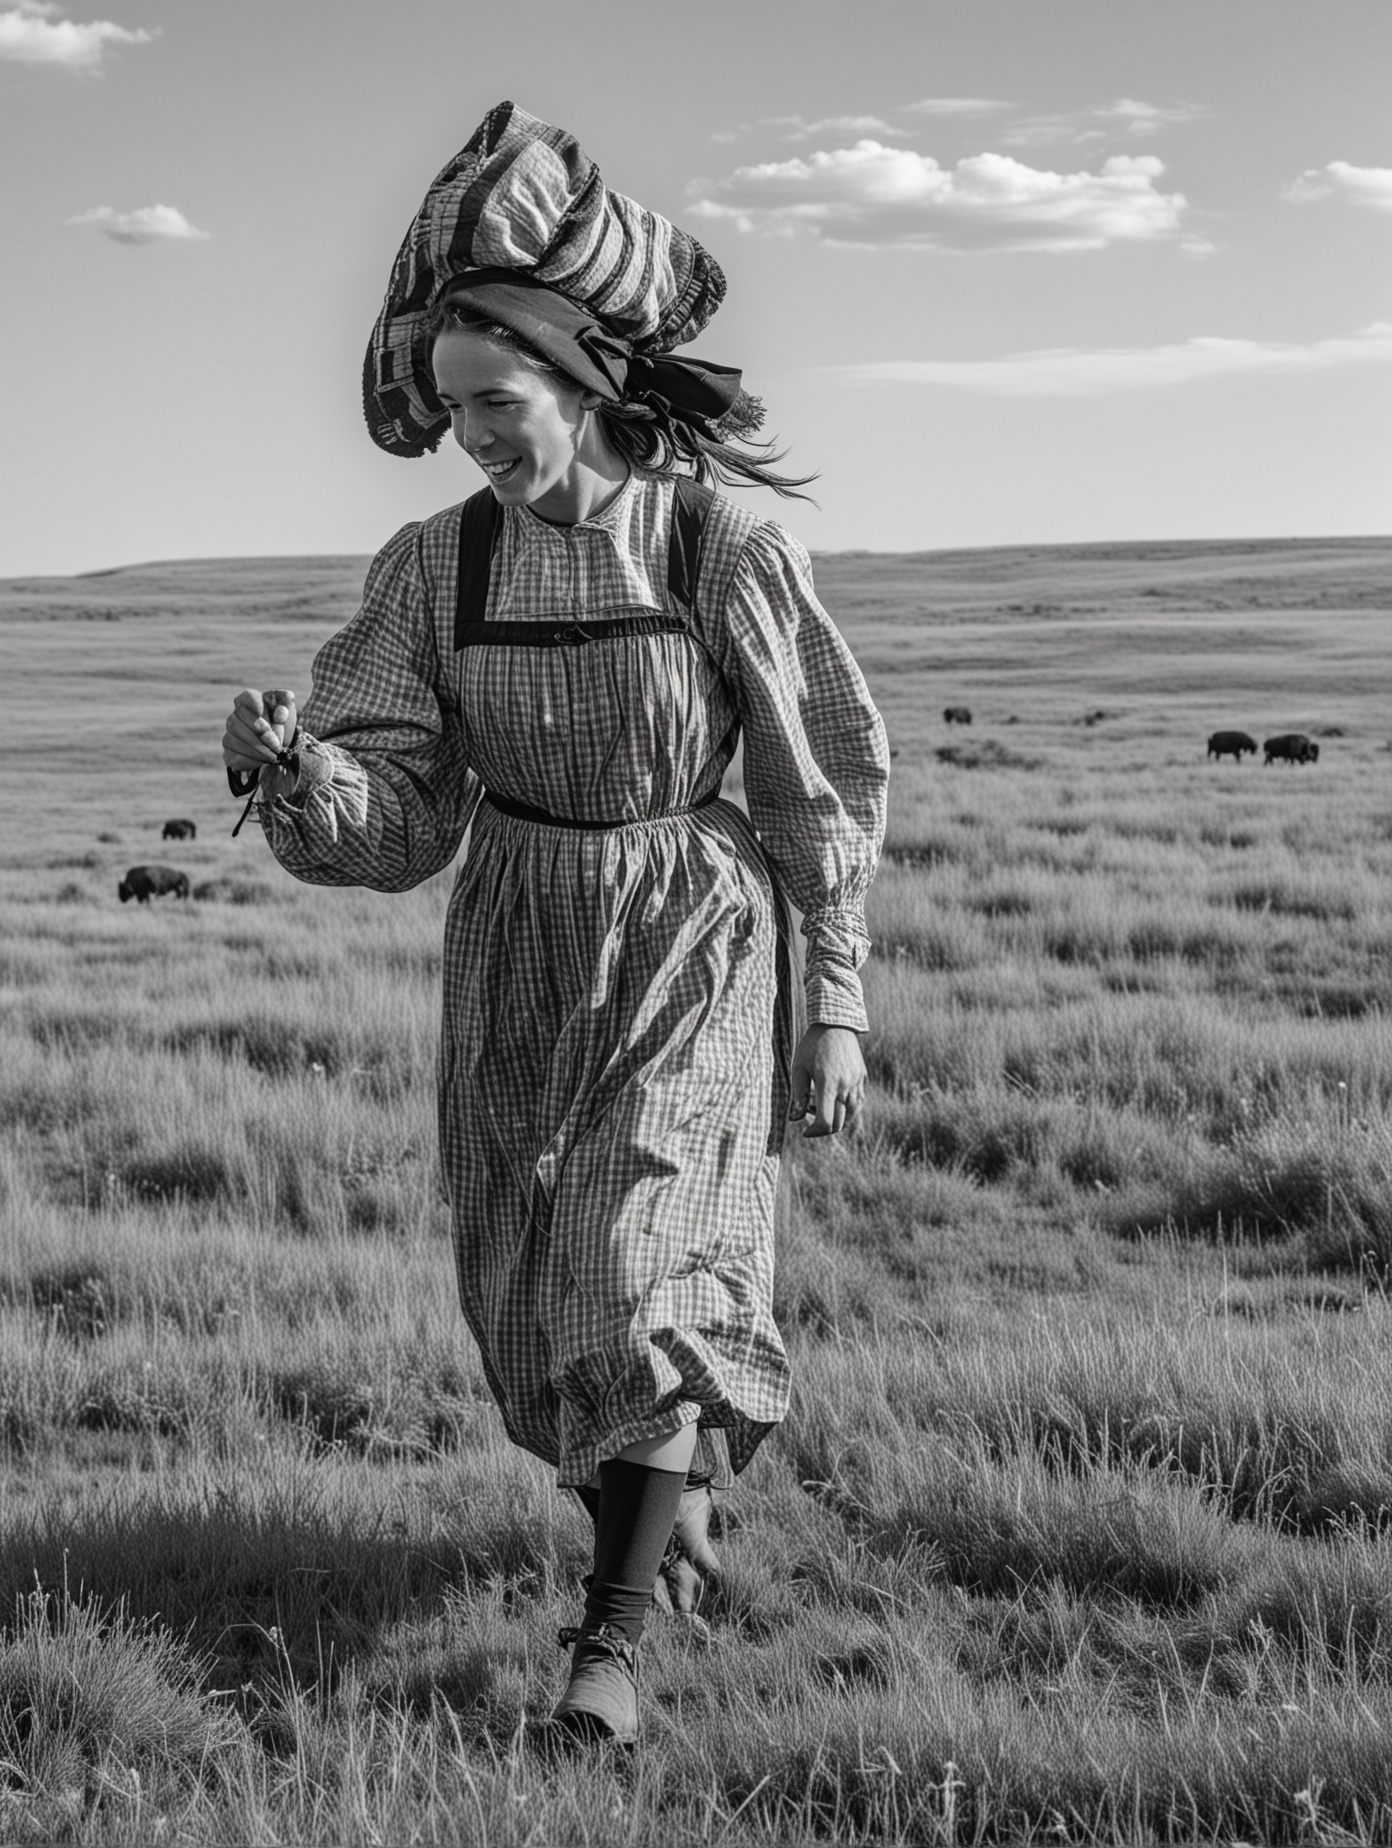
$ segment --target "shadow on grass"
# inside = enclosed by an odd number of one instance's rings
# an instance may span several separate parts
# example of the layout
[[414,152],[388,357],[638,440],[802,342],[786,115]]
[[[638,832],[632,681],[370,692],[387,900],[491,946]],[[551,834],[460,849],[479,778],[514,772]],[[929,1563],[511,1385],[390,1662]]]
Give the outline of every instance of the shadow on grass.
[[[506,1606],[522,1604],[555,1586],[557,1542],[576,1537],[526,1519],[505,1502],[490,1511],[462,1510],[457,1530],[407,1533],[404,1521],[385,1524],[398,1530],[362,1532],[349,1515],[295,1505],[299,1488],[291,1487],[284,1507],[244,1505],[221,1487],[200,1512],[140,1509],[89,1515],[85,1521],[12,1540],[0,1568],[0,1613],[13,1614],[31,1593],[78,1598],[99,1614],[164,1626],[205,1664],[207,1688],[246,1700],[292,1684],[319,1697],[334,1690],[345,1668],[374,1651],[382,1634],[397,1625],[445,1615],[450,1592],[492,1586]],[[313,1502],[314,1489],[305,1484],[303,1500]]]
[[1285,1122],[1238,1136],[1230,1149],[1215,1152],[1196,1174],[1176,1184],[1151,1206],[1102,1214],[1108,1230],[1121,1236],[1183,1232],[1219,1241],[1293,1244],[1307,1269],[1352,1272],[1375,1284],[1392,1280],[1392,1136],[1384,1126],[1354,1126],[1334,1130]]
[[105,1334],[120,1312],[115,1284],[100,1269],[89,1264],[41,1270],[29,1278],[27,1288],[16,1282],[0,1280],[0,1303],[31,1308],[43,1318],[54,1332],[80,1341]]

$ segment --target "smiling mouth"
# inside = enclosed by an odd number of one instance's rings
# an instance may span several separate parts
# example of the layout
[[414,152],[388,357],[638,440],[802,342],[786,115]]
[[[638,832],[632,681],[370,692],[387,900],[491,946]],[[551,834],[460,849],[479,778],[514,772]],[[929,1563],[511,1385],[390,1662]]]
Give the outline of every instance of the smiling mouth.
[[476,459],[491,483],[500,484],[509,478],[520,462],[520,458],[513,458],[503,462],[486,462],[476,457]]

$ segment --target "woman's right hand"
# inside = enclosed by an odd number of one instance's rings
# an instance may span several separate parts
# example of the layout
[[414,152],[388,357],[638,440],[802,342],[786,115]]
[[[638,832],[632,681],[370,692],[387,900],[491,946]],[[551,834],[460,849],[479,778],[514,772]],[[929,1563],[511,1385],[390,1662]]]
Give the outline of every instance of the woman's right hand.
[[260,771],[276,765],[280,752],[292,744],[297,725],[297,710],[293,691],[275,689],[263,692],[244,689],[237,694],[224,731],[223,748],[224,761],[229,768],[245,772]]

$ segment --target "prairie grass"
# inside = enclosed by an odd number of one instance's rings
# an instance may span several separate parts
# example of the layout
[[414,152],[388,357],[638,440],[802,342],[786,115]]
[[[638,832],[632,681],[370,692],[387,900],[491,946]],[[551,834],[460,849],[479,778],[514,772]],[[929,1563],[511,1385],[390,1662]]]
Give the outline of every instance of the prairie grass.
[[[0,586],[0,666],[33,692],[0,750],[9,801],[0,866],[0,1839],[97,1843],[1381,1842],[1392,1836],[1392,1306],[1392,825],[1388,825],[1391,550],[1377,541],[829,558],[818,576],[887,713],[897,757],[887,857],[871,896],[872,1101],[865,1133],[844,1145],[789,1144],[776,1301],[797,1374],[794,1411],[723,1506],[709,1638],[657,1618],[644,1645],[645,1742],[632,1756],[556,1757],[536,1727],[561,1684],[555,1629],[574,1617],[587,1528],[544,1470],[508,1446],[459,1315],[434,1156],[434,1054],[446,875],[400,898],[296,887],[232,821],[215,751],[228,691],[263,670],[303,683],[315,641],[352,610],[353,561],[237,561]],[[1322,735],[1318,766],[1207,764],[1205,735],[1225,725]],[[120,907],[115,883],[142,859],[187,869],[196,897]],[[161,842],[166,814],[194,816],[196,842]],[[971,706],[971,734],[942,725],[946,704]]]

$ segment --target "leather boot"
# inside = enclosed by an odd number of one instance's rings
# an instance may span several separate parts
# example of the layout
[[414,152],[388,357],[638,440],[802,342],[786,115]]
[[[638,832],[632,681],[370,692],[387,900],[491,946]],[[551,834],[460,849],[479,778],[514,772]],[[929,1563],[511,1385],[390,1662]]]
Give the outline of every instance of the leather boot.
[[612,1624],[603,1623],[594,1628],[567,1628],[558,1633],[562,1648],[573,1647],[569,1682],[551,1717],[552,1721],[577,1737],[589,1741],[633,1745],[638,1739],[637,1670],[637,1648]]

